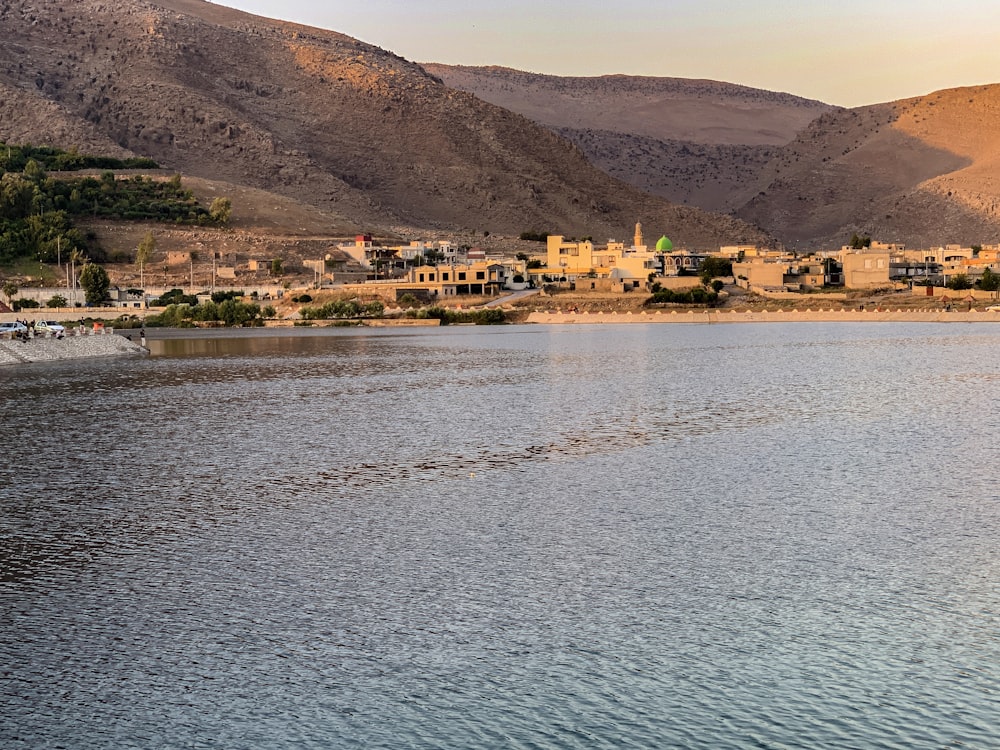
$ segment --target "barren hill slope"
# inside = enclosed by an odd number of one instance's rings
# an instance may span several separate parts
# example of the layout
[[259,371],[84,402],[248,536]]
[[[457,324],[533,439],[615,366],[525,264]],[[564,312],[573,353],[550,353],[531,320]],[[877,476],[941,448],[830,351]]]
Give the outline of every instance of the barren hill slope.
[[0,137],[68,147],[116,149],[152,157],[169,170],[271,191],[319,207],[341,224],[352,223],[360,228],[460,228],[511,234],[530,229],[577,234],[623,236],[636,221],[694,247],[763,239],[762,233],[737,220],[676,206],[622,184],[591,166],[577,148],[528,119],[448,87],[416,64],[338,33],[265,19],[198,0],[74,0],[8,0],[0,4]]
[[423,67],[452,87],[464,90],[544,124],[578,145],[596,166],[622,180],[667,199],[713,210],[729,210],[744,204],[756,190],[759,170],[804,127],[832,106],[788,94],[707,80],[615,75],[591,77],[564,77],[535,74],[495,66],[473,67],[425,63]]
[[423,67],[453,88],[471,92],[483,99],[524,115],[549,127],[609,131],[657,139],[716,145],[783,145],[820,114],[830,109],[829,105],[791,95],[709,80],[617,75],[589,77],[565,77],[530,73],[496,66],[476,67],[424,63]]
[[764,170],[759,194],[737,213],[745,218],[761,223],[789,242],[808,246],[841,244],[854,232],[914,246],[953,243],[995,243],[1000,237],[1000,85],[945,90],[923,97],[826,114],[814,122]]

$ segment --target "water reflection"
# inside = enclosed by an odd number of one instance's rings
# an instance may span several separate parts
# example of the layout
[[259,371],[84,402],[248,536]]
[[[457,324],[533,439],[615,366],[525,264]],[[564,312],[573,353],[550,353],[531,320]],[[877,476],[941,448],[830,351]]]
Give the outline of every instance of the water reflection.
[[993,433],[982,390],[1000,377],[995,326],[775,325],[521,328],[394,332],[333,331],[307,335],[214,334],[207,341],[165,340],[151,357],[0,369],[0,397],[7,460],[0,465],[0,718],[6,747],[401,746],[834,746],[991,744],[999,679],[997,548],[1000,514],[994,482],[982,462]]

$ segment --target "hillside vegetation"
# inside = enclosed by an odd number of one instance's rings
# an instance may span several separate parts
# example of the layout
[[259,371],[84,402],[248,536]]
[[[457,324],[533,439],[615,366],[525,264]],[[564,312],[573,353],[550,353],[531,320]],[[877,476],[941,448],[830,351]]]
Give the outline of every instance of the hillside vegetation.
[[[64,248],[67,260],[75,252],[98,262],[107,261],[108,255],[92,232],[84,232],[77,226],[80,219],[142,220],[197,225],[224,224],[226,218],[203,207],[189,190],[182,187],[179,175],[159,180],[140,175],[117,179],[114,171],[139,167],[156,168],[156,163],[146,159],[119,159],[63,151],[49,147],[18,146],[0,143],[0,263],[9,263],[19,258],[31,258],[46,263],[57,263]],[[73,176],[73,172],[100,165],[105,171],[99,176]],[[59,177],[49,176],[44,167],[54,167],[64,170]]]

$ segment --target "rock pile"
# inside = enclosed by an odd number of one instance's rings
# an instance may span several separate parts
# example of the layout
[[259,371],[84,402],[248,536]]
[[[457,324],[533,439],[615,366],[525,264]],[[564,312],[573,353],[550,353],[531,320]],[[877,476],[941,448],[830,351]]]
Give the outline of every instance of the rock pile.
[[71,336],[60,339],[50,338],[34,338],[27,341],[0,339],[0,365],[99,357],[130,354],[144,354],[148,351],[138,344],[120,335],[101,335]]

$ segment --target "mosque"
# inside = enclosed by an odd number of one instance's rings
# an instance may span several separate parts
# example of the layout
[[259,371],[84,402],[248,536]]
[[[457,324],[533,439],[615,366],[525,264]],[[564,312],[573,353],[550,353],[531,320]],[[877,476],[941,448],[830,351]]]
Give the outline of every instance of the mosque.
[[[547,260],[545,268],[538,270],[538,274],[573,282],[585,277],[592,279],[607,279],[624,288],[635,288],[649,280],[650,276],[674,276],[695,273],[706,255],[693,254],[686,250],[675,250],[673,242],[664,234],[656,243],[654,250],[646,246],[641,222],[636,222],[632,246],[626,248],[625,243],[610,240],[605,247],[595,247],[591,241],[568,241],[561,235],[550,235],[547,240]],[[592,284],[592,289],[601,285]]]

